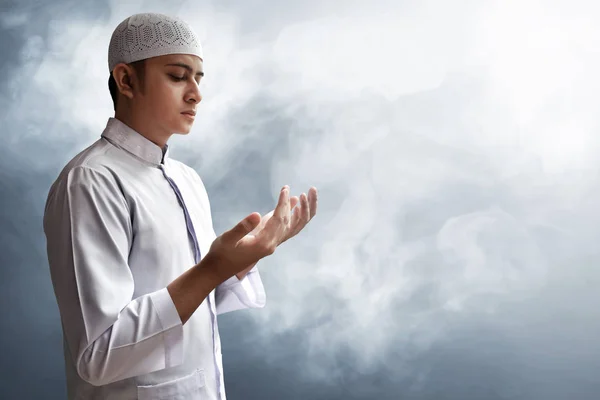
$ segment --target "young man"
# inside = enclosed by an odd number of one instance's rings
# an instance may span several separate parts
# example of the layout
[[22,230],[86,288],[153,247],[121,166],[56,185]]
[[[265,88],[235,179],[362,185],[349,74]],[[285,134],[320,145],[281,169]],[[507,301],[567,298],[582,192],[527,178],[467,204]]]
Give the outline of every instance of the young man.
[[277,246],[300,232],[316,212],[316,188],[311,188],[308,194],[290,198],[287,185],[282,189],[275,209],[264,217],[254,212],[218,238],[213,229],[209,202],[203,182],[193,169],[169,157],[167,141],[173,133],[187,134],[191,129],[201,98],[199,83],[203,76],[203,55],[198,37],[190,27],[180,19],[158,14],[136,14],[124,20],[113,33],[109,49],[110,88],[115,102],[115,117],[110,119],[100,138],[68,163],[50,189],[45,209],[44,222],[50,271],[62,321],[68,397],[74,399],[225,399],[217,315],[244,308],[259,308],[265,306],[265,294],[256,263],[274,252]]

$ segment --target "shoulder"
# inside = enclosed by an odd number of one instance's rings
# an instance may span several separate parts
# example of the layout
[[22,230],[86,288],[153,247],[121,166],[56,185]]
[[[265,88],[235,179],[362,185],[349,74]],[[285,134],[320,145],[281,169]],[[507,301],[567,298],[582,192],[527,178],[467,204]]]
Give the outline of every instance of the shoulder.
[[91,174],[96,175],[111,175],[111,157],[110,153],[111,147],[106,141],[99,139],[91,145],[78,153],[63,167],[58,176],[55,183],[63,181],[71,181],[81,175]]
[[110,152],[110,148],[103,140],[98,140],[75,156],[63,167],[58,176],[52,184],[49,190],[46,207],[55,200],[59,202],[66,201],[73,196],[84,197],[94,197],[89,199],[96,202],[103,198],[114,197],[121,197],[122,193],[120,182],[111,165],[110,156],[106,153]]
[[116,215],[125,216],[129,214],[129,207],[118,181],[105,164],[93,162],[92,158],[85,160],[75,158],[65,166],[50,188],[45,204],[44,213],[44,222],[45,230],[53,224],[60,223],[66,218],[81,217],[87,217],[89,213],[82,210],[102,210],[108,215]]

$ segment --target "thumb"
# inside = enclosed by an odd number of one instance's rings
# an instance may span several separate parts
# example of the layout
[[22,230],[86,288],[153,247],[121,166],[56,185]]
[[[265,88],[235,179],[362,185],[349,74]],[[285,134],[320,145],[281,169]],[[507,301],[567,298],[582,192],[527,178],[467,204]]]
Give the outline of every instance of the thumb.
[[235,243],[240,240],[254,229],[261,222],[261,216],[258,212],[254,212],[246,217],[223,235],[228,242]]

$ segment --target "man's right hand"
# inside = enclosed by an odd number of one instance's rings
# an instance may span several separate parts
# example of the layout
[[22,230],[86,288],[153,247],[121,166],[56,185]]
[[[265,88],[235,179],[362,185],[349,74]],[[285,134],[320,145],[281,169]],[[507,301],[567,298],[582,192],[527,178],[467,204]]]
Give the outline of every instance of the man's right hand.
[[282,243],[292,228],[291,223],[291,212],[289,192],[289,188],[287,185],[282,188],[277,205],[272,216],[265,226],[256,236],[249,234],[261,223],[261,216],[258,212],[250,214],[230,230],[225,232],[214,240],[205,258],[216,262],[211,262],[217,269],[212,272],[218,276],[219,280],[223,281],[245,269],[250,265],[269,255],[273,254],[278,245]]
[[257,213],[252,213],[230,230],[215,239],[211,246],[209,251],[198,264],[189,269],[169,284],[167,288],[183,324],[185,324],[200,305],[217,286],[229,278],[237,274],[259,260],[273,253],[277,247],[289,233],[291,229],[289,187],[284,186],[280,194],[278,203],[271,217],[256,235],[248,234],[261,223],[262,216]]

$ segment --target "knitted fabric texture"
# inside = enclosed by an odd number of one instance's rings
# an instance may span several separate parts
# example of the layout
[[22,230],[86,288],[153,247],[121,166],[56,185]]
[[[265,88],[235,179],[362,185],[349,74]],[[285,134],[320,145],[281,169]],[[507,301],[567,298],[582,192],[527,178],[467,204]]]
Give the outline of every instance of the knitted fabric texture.
[[144,13],[130,16],[120,23],[113,32],[109,46],[108,59],[110,73],[118,63],[130,63],[148,58],[171,54],[190,54],[203,58],[201,44],[198,36],[188,24],[179,18],[155,13]]

